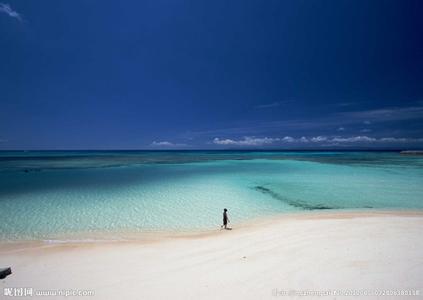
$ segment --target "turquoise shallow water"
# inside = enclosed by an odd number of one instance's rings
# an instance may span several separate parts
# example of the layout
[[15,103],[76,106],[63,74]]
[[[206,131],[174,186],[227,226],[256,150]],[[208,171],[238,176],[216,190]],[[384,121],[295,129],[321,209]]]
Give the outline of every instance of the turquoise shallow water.
[[233,224],[253,218],[287,212],[357,209],[423,209],[423,161],[422,157],[404,156],[394,152],[242,152],[226,151],[137,152],[0,152],[0,240],[52,239],[78,233],[115,232],[130,232],[205,229],[217,228],[220,224],[222,208],[227,207]]

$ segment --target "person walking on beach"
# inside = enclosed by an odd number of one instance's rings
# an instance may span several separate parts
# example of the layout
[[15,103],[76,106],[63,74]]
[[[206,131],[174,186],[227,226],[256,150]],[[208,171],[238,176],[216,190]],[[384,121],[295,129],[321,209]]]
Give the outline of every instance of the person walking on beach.
[[224,227],[224,229],[228,229],[227,226],[227,225],[229,221],[227,213],[227,209],[225,208],[224,207],[223,216],[223,226],[222,224],[221,228]]

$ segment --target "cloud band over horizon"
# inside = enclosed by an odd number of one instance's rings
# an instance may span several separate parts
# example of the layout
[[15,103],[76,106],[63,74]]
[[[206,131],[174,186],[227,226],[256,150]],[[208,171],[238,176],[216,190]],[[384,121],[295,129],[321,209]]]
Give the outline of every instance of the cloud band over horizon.
[[300,144],[310,144],[332,146],[340,146],[344,144],[352,145],[365,143],[370,144],[415,143],[423,143],[423,138],[407,138],[385,137],[376,138],[363,135],[358,136],[348,136],[350,137],[334,136],[330,137],[326,136],[307,137],[303,136],[297,138],[289,136],[286,136],[282,138],[260,137],[260,138],[248,136],[238,139],[230,139],[214,138],[212,142],[214,144],[224,146],[258,146],[275,145]]

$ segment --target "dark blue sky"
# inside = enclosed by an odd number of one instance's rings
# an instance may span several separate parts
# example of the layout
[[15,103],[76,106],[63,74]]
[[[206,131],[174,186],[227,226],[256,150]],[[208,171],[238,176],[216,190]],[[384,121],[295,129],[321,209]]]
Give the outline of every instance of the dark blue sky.
[[0,0],[0,149],[135,149],[250,148],[389,147],[410,148],[423,147],[423,1],[314,0],[238,1],[165,1],[45,0],[41,1]]

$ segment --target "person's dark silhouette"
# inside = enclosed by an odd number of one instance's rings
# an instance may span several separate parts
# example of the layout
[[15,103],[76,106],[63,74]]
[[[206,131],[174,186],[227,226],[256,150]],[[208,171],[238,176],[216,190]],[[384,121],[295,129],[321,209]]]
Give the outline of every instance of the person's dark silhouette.
[[229,221],[229,219],[227,213],[227,209],[225,208],[223,212],[223,223],[222,227],[225,227],[223,228],[228,229],[227,226],[227,225]]

